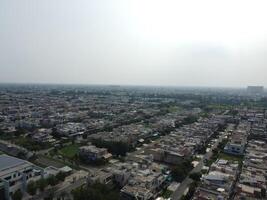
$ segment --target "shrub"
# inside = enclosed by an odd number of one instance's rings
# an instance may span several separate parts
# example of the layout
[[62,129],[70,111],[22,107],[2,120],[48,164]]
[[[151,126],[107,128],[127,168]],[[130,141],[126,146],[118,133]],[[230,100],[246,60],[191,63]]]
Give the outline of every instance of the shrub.
[[30,181],[27,186],[27,192],[31,195],[35,195],[36,193],[37,188],[36,185],[34,181]]

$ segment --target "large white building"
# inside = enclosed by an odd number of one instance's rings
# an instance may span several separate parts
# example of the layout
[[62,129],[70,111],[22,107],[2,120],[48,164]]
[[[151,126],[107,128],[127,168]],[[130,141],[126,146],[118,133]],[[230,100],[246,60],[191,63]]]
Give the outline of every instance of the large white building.
[[0,189],[5,199],[5,200],[9,200],[13,193],[14,194],[19,189],[22,193],[26,191],[27,183],[32,180],[35,181],[43,177],[43,169],[34,165],[34,164],[30,163],[30,162],[6,155],[0,155]]

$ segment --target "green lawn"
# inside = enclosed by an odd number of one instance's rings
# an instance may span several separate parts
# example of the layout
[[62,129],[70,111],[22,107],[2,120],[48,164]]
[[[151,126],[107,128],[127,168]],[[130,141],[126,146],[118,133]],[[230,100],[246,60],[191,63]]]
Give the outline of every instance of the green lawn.
[[59,153],[63,156],[68,158],[73,159],[76,154],[77,154],[79,149],[79,145],[75,144],[71,145],[69,145],[65,147],[63,147],[63,148],[59,150]]
[[219,158],[231,161],[238,161],[239,164],[241,164],[243,160],[243,157],[241,156],[237,156],[226,154],[222,152],[218,154],[220,155],[218,156]]

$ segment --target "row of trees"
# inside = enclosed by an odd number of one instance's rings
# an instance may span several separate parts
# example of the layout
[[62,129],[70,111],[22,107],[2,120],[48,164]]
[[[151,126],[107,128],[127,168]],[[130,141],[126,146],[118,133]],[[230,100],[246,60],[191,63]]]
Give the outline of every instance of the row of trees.
[[194,115],[190,115],[186,117],[185,117],[182,122],[183,125],[186,125],[191,124],[195,122],[197,122],[198,118],[198,117]]
[[192,165],[190,160],[185,160],[183,161],[178,165],[174,167],[173,168],[171,172],[173,179],[178,182],[182,182],[187,176],[189,172],[193,169],[193,165]]
[[25,148],[31,151],[38,151],[44,149],[46,149],[50,147],[50,144],[46,143],[42,143],[34,141],[31,137],[25,137],[21,136],[14,140],[16,144]]
[[119,192],[113,189],[106,185],[100,183],[96,183],[88,187],[81,187],[72,191],[72,193],[74,200],[114,200],[118,200],[119,198]]
[[55,176],[52,175],[47,178],[48,179],[43,179],[43,178],[35,182],[36,181],[30,181],[27,186],[27,192],[31,195],[35,195],[38,189],[41,191],[45,191],[44,190],[48,185],[53,186],[57,185],[59,182],[63,182],[65,180],[66,174],[62,172],[60,172]]
[[106,141],[99,139],[95,139],[91,141],[93,145],[94,145],[100,148],[107,148],[109,152],[113,154],[113,155],[120,156],[126,156],[126,153],[130,151],[131,149],[131,147],[125,143],[124,142],[116,141]]

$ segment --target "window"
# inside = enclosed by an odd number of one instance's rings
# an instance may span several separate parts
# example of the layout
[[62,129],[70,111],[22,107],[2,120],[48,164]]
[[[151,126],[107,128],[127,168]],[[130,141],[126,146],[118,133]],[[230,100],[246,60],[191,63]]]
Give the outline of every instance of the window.
[[33,171],[33,169],[27,169],[29,170],[25,170],[24,173],[29,173]]
[[7,180],[10,180],[11,178],[11,176],[6,177],[3,179]]
[[15,181],[11,181],[9,184],[9,186],[14,186],[15,185]]

